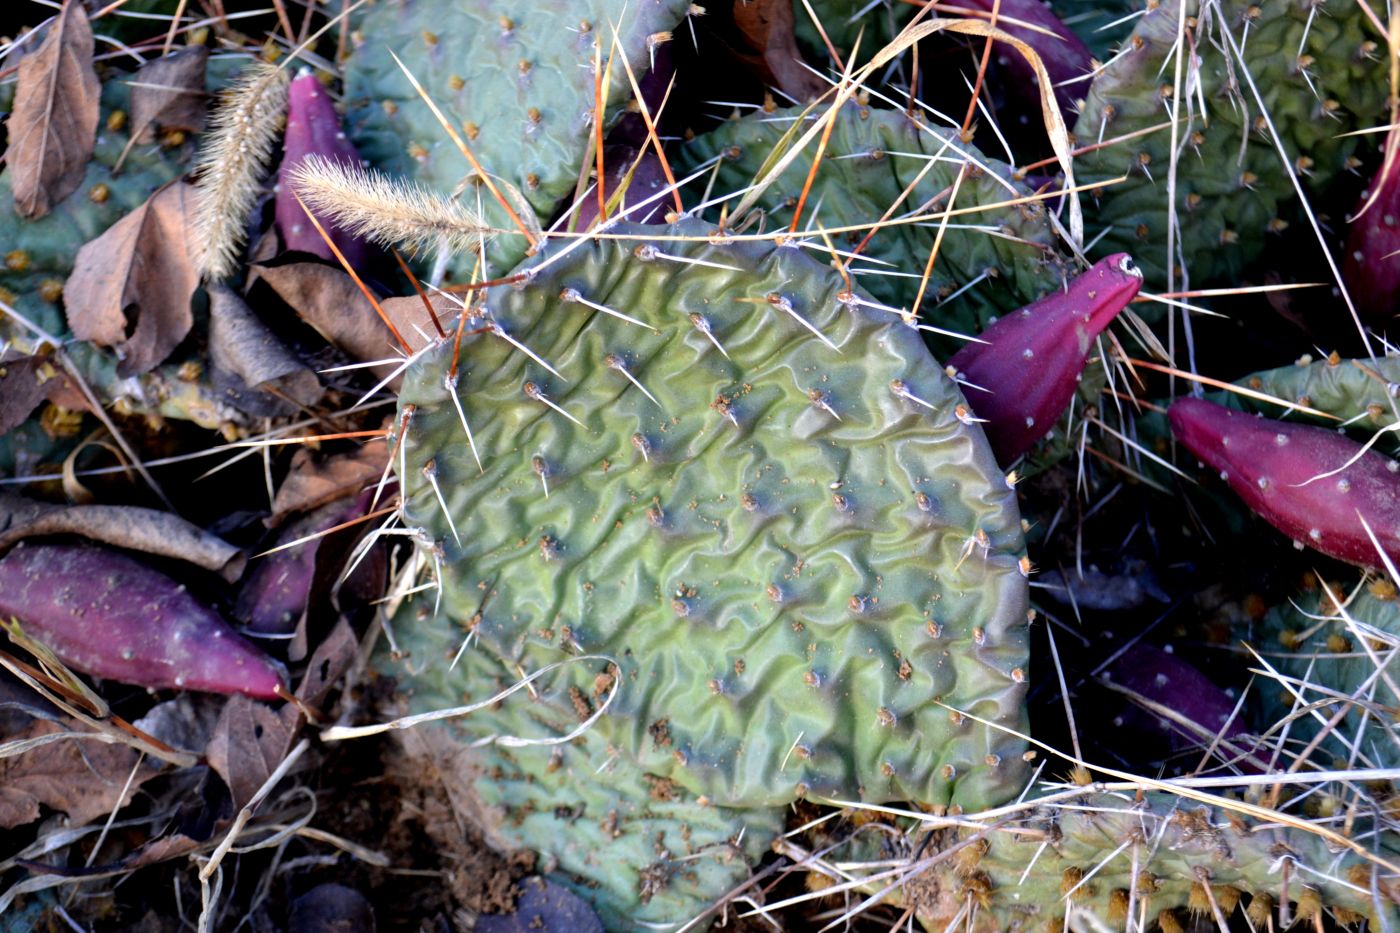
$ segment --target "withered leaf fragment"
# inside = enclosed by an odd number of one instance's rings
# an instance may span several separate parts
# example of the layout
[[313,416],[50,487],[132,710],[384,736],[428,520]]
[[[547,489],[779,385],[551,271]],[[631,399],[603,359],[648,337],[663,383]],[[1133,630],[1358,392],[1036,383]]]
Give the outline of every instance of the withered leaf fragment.
[[274,525],[284,520],[291,512],[308,511],[344,496],[352,495],[376,483],[385,472],[389,447],[383,439],[372,439],[353,452],[327,457],[318,455],[309,448],[298,449],[292,459],[288,473],[275,495],[272,518],[267,524]]
[[267,415],[283,413],[288,401],[300,406],[314,405],[324,393],[320,381],[257,317],[242,298],[224,284],[216,282],[208,286],[210,300],[209,353],[215,385],[229,395],[231,403],[250,414]]
[[229,789],[235,806],[240,807],[248,803],[290,751],[300,727],[300,713],[294,705],[286,705],[276,712],[267,705],[239,695],[230,697],[222,712],[212,737],[206,748],[206,756],[210,766],[222,778]]
[[20,60],[13,108],[6,126],[10,142],[6,155],[18,215],[30,218],[41,218],[78,186],[94,150],[99,112],[100,86],[93,64],[94,39],[84,6],[79,0],[67,0],[55,18],[37,51]]
[[204,126],[207,108],[204,88],[208,49],[204,46],[191,46],[143,65],[130,81],[131,87],[130,119],[136,143],[154,142],[157,130],[179,130],[198,133]]
[[366,362],[388,361],[373,370],[381,377],[393,371],[396,342],[389,329],[349,275],[336,267],[309,262],[255,266],[259,279],[267,283],[299,316],[332,344],[358,360]]
[[784,94],[797,101],[813,100],[826,89],[825,83],[805,67],[794,36],[794,6],[786,0],[753,0],[753,2],[735,4],[733,10],[734,22],[749,48],[735,50],[737,55],[763,76],[765,81],[776,86]]
[[7,359],[0,353],[0,437],[24,422],[38,405],[46,398],[48,388],[42,375],[45,367],[52,367],[42,356],[25,356]]
[[118,375],[125,377],[147,372],[166,358],[192,328],[191,298],[200,281],[191,254],[192,235],[193,187],[177,181],[160,188],[143,204],[79,250],[73,272],[64,287],[64,300],[69,324],[76,337],[119,350]]
[[[76,728],[36,719],[21,734],[6,737],[10,740],[27,740],[32,746],[22,753],[0,758],[0,828],[8,829],[36,820],[41,816],[41,805],[67,813],[71,826],[79,826],[105,815],[129,801],[139,785],[157,773],[157,768],[143,762],[138,768],[139,753],[126,745],[109,744]],[[138,770],[128,786],[126,782],[134,767]]]

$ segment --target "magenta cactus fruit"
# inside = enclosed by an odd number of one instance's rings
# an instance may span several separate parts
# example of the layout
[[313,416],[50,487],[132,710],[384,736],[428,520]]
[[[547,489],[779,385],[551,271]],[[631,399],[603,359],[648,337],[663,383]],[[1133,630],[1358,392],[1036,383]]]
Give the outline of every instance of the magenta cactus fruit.
[[[1210,680],[1206,675],[1168,650],[1140,642],[1126,649],[1105,673],[1105,681],[1174,712],[1181,720],[1156,717],[1158,723],[1167,733],[1171,749],[1178,751],[1208,747],[1218,741],[1217,755],[1235,761],[1244,770],[1256,774],[1266,766],[1267,759],[1257,761],[1248,756],[1254,745],[1244,738],[1247,733],[1242,714],[1236,712],[1236,700]],[[1128,728],[1140,728],[1143,716],[1123,716]]]
[[[1000,0],[997,28],[1023,41],[1037,52],[1049,75],[1061,114],[1068,120],[1076,113],[1075,98],[1088,92],[1088,81],[1074,82],[1075,78],[1083,78],[1093,70],[1092,53],[1076,33],[1063,23],[1042,0]],[[1006,71],[1005,86],[1009,91],[1027,96],[1025,104],[1033,108],[1039,108],[1038,79],[1035,70],[1020,52],[1004,43],[996,47],[996,63]],[[996,4],[993,0],[965,0],[963,6],[990,14]]]
[[[243,579],[232,613],[235,618],[245,623],[249,632],[268,635],[287,635],[295,630],[311,596],[316,575],[317,560],[323,538],[311,536],[324,534],[368,512],[370,494],[366,493],[356,497],[335,500],[286,525],[276,539],[276,547],[283,547],[255,562]],[[303,543],[290,547],[285,546],[298,541]]]
[[1358,311],[1370,317],[1391,318],[1400,306],[1400,150],[1393,159],[1384,162],[1361,199],[1356,216],[1351,222],[1343,264],[1343,279]]
[[[275,201],[275,217],[286,250],[304,251],[334,262],[334,255],[307,216],[305,210],[295,196],[291,182],[293,172],[308,156],[318,155],[332,162],[358,168],[362,163],[357,151],[343,131],[340,118],[325,88],[313,73],[305,71],[290,84],[284,146],[284,156],[281,164]],[[317,214],[317,219],[352,267],[360,267],[369,256],[369,247],[366,242],[333,225],[329,218]]]
[[986,420],[985,431],[999,462],[1006,467],[1045,435],[1068,406],[1094,340],[1138,293],[1143,277],[1129,255],[1120,253],[1105,258],[1060,289],[997,321],[981,334],[982,343],[969,343],[948,361],[963,386],[967,400],[979,418]]
[[241,693],[259,699],[274,699],[283,681],[277,664],[241,637],[216,614],[193,598],[181,584],[119,552],[95,547],[20,543],[0,561],[0,619],[18,619],[25,631],[54,651],[66,665],[93,676],[156,689],[175,688],[227,694]]
[[1381,567],[1384,563],[1366,531],[1368,525],[1383,551],[1394,560],[1400,560],[1400,479],[1396,462],[1328,429],[1277,421],[1243,413],[1201,399],[1189,398],[1176,401],[1168,411],[1174,436],[1202,461],[1219,472],[1245,504],[1295,541],[1341,560],[1367,567]]

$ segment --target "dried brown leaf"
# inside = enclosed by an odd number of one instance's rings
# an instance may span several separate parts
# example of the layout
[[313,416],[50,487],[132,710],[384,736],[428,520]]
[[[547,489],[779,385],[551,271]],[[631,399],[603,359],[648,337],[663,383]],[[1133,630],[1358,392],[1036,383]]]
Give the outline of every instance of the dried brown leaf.
[[293,457],[288,474],[277,491],[273,504],[273,523],[279,522],[292,512],[312,509],[341,497],[353,494],[370,485],[377,483],[384,471],[388,455],[387,442],[375,439],[364,444],[353,452],[325,457],[307,448],[299,449]]
[[296,697],[311,707],[318,707],[339,679],[347,671],[357,655],[359,644],[352,627],[342,618],[334,628],[320,643],[308,663],[307,671],[296,691]]
[[231,793],[235,807],[240,808],[248,803],[286,756],[300,727],[300,712],[290,703],[278,711],[240,694],[229,698],[205,752],[209,765],[223,778]]
[[[391,297],[381,301],[382,307],[408,345],[410,352],[417,352],[438,338],[436,330],[421,297],[416,295]],[[461,313],[462,305],[457,301],[438,292],[427,296],[439,320],[445,327]]]
[[192,326],[191,298],[200,281],[191,254],[194,195],[192,186],[177,181],[160,188],[143,204],[79,250],[73,272],[63,289],[69,324],[76,337],[119,350],[118,375],[126,377],[146,372],[162,361],[182,341]]
[[210,299],[209,353],[214,384],[231,397],[233,405],[256,415],[287,413],[285,399],[305,408],[315,404],[324,393],[320,381],[257,317],[238,294],[219,282],[208,287]]
[[44,375],[53,371],[52,364],[41,356],[29,356],[7,359],[0,355],[0,437],[24,422],[38,405],[46,398],[50,388]]
[[93,64],[94,40],[86,11],[80,0],[68,0],[60,10],[38,50],[20,60],[13,107],[7,126],[10,143],[6,154],[17,213],[24,217],[41,218],[78,186],[94,149],[99,112],[100,86]]
[[205,73],[209,50],[203,45],[188,47],[142,65],[131,80],[130,122],[133,128],[133,138],[138,143],[152,143],[158,131],[171,130],[198,132],[203,129],[207,112],[205,89]]
[[46,739],[66,733],[85,734],[48,720],[36,720],[18,735],[7,737],[7,741],[36,740],[44,743],[19,754],[0,758],[0,828],[11,828],[38,819],[43,805],[67,813],[72,825],[79,826],[106,815],[119,805],[128,803],[136,786],[158,773],[152,765],[142,763],[124,799],[118,800],[140,754],[129,746],[82,738]]
[[[394,359],[397,343],[388,328],[351,278],[342,269],[310,262],[257,266],[259,278],[265,282],[310,325],[331,343],[356,359],[365,362]],[[381,377],[391,371],[392,365],[374,369]]]
[[733,20],[749,49],[738,53],[762,74],[766,83],[773,84],[794,101],[808,101],[822,94],[829,86],[805,66],[795,41],[793,4],[788,0],[749,0],[733,5]]
[[158,838],[146,843],[121,860],[120,864],[123,870],[130,871],[189,855],[203,844],[188,836],[177,833],[171,836]]

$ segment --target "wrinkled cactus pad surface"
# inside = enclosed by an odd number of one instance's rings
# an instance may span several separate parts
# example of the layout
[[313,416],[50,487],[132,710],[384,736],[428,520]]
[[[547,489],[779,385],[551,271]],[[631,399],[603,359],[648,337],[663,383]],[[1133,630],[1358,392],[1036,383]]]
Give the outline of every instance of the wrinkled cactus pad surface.
[[[607,656],[611,663],[579,664],[539,688],[541,706],[573,710],[618,686],[618,694],[597,729],[640,765],[722,805],[763,807],[810,796],[982,806],[1013,794],[1022,776],[1020,740],[951,710],[962,710],[1000,726],[1020,727],[1026,662],[1026,584],[1015,500],[955,387],[899,317],[852,306],[840,277],[791,247],[707,239],[713,228],[690,222],[657,241],[608,240],[552,250],[517,289],[495,292],[472,325],[502,329],[536,358],[492,331],[464,340],[454,402],[450,393],[451,341],[430,349],[409,369],[400,400],[409,422],[402,452],[407,520],[442,549],[442,617],[431,622],[440,651],[419,660],[446,670],[468,628],[474,644],[528,671],[583,653]],[[480,466],[463,430],[469,423]]]

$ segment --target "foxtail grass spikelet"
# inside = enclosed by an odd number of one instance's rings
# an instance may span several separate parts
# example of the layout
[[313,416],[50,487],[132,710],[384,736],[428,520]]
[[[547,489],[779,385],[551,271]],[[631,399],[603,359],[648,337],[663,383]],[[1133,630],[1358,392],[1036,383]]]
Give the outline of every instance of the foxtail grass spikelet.
[[331,218],[335,224],[353,234],[387,246],[400,246],[416,252],[436,248],[443,242],[452,253],[479,251],[483,240],[500,231],[487,226],[479,216],[458,201],[437,194],[415,183],[330,161],[318,156],[310,156],[293,172],[292,181],[295,190],[318,216]]
[[286,107],[288,79],[287,72],[269,63],[255,62],[245,69],[225,93],[213,117],[200,156],[196,220],[198,259],[201,274],[214,281],[233,273],[244,238],[247,219],[257,197]]

